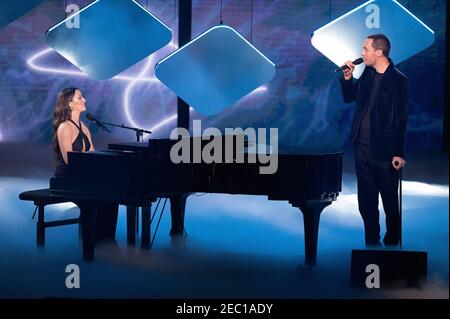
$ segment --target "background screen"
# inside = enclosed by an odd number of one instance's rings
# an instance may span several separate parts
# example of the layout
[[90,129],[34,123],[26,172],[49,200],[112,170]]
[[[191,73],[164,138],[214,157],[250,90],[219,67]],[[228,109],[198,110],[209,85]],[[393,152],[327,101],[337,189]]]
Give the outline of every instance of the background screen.
[[[203,128],[210,126],[222,129],[228,127],[278,127],[281,146],[294,146],[321,151],[343,150],[347,145],[354,105],[347,105],[342,102],[338,74],[333,72],[335,65],[312,47],[310,38],[313,31],[363,3],[359,1],[341,0],[326,1],[270,0],[222,0],[223,23],[232,26],[272,61],[276,64],[277,70],[275,77],[263,87],[248,95],[223,112],[207,118],[191,110],[191,119],[201,119]],[[174,50],[178,34],[178,1],[138,1],[171,28],[174,34],[173,42],[120,74],[120,78],[103,81],[91,80],[46,45],[44,36],[47,29],[66,17],[65,8],[69,1],[49,0],[0,30],[0,141],[48,143],[51,139],[51,116],[58,92],[65,87],[74,86],[80,88],[87,101],[87,111],[103,121],[153,130],[152,138],[167,138],[176,124],[176,96],[154,77],[154,64]],[[436,40],[433,46],[397,66],[409,77],[410,89],[409,120],[407,134],[407,150],[441,149],[443,129],[445,62],[445,1],[398,1],[435,31]],[[209,28],[220,23],[221,0],[193,0],[192,37],[196,37]],[[91,126],[95,141],[135,141],[134,132],[114,128],[111,134],[101,132]],[[92,1],[71,0],[70,2],[83,7]]]

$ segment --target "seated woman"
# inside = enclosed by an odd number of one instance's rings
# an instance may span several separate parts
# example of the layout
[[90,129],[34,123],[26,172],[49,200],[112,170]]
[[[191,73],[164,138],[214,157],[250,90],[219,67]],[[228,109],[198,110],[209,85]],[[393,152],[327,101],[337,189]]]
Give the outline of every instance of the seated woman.
[[[83,152],[94,151],[94,145],[88,128],[80,119],[80,114],[86,110],[85,103],[86,102],[80,90],[76,88],[64,88],[58,95],[54,112],[52,118],[52,139],[53,157],[55,165],[55,177],[64,177],[67,172],[68,156],[68,152]],[[103,205],[99,210],[97,217],[97,227],[96,236],[98,241],[109,240],[114,241],[117,221],[118,204]]]

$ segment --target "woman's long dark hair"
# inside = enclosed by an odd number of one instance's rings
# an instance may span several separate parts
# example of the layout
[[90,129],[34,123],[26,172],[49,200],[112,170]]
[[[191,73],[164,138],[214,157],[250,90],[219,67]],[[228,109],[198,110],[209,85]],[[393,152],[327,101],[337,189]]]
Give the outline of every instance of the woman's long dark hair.
[[57,135],[57,131],[60,124],[70,119],[71,117],[71,111],[69,105],[73,98],[76,90],[79,88],[69,87],[71,88],[66,88],[60,91],[57,98],[55,109],[52,115],[52,143],[53,157],[53,161],[56,165],[58,159],[60,155],[60,150]]

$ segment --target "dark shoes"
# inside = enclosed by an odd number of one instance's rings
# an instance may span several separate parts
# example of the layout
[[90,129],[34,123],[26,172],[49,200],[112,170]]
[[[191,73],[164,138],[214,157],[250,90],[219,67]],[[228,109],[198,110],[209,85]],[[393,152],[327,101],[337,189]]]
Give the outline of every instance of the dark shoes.
[[394,246],[399,245],[400,241],[400,240],[397,236],[393,236],[388,234],[387,233],[384,237],[383,241],[384,245],[389,246]]
[[366,248],[380,248],[382,245],[380,241],[366,241],[365,244]]
[[[394,236],[390,234],[386,233],[386,234],[383,239],[383,244],[386,246],[395,246],[399,245],[400,241],[398,236]],[[366,238],[365,245],[368,248],[378,248],[382,247],[380,240],[376,239],[371,240],[367,239]]]

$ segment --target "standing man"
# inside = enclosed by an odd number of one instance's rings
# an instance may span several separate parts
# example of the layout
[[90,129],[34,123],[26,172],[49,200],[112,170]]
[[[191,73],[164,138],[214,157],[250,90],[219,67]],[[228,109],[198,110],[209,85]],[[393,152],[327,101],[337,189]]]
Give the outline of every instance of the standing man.
[[398,186],[399,170],[405,166],[404,153],[404,144],[407,121],[408,78],[396,68],[389,57],[390,47],[390,40],[384,34],[376,34],[367,37],[361,53],[366,67],[359,80],[354,81],[352,74],[355,68],[351,61],[346,62],[347,68],[340,80],[344,103],[356,102],[350,138],[354,145],[355,165],[357,177],[358,207],[364,222],[366,246],[380,246],[380,230],[378,204],[378,198],[380,193],[386,217],[386,227],[387,231],[383,239],[384,245],[398,245],[400,238],[400,224],[398,200]]

